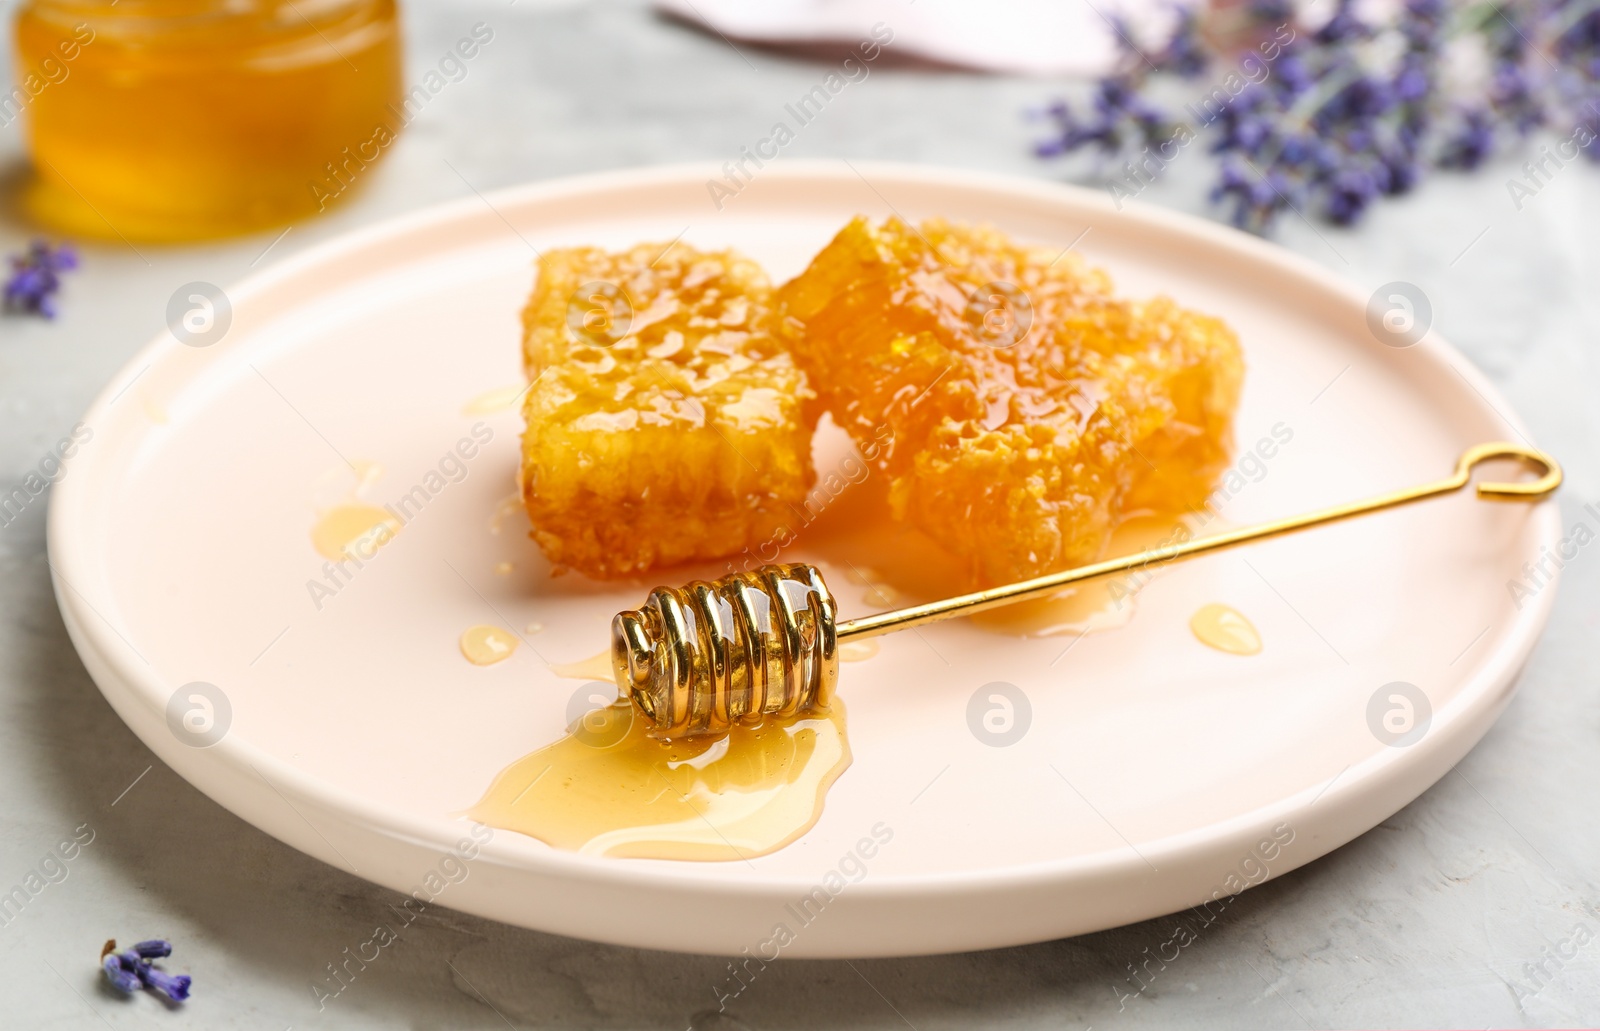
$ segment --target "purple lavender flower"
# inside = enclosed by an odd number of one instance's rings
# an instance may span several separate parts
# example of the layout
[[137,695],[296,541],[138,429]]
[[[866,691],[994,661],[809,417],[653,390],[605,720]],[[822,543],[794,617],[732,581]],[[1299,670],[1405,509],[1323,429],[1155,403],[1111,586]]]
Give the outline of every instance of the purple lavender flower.
[[1275,170],[1268,172],[1264,176],[1248,173],[1232,160],[1224,160],[1219,183],[1213,189],[1211,196],[1214,203],[1232,204],[1229,221],[1238,228],[1259,231],[1283,210],[1296,202],[1297,186],[1284,172]]
[[1210,62],[1201,37],[1201,24],[1198,12],[1192,6],[1179,11],[1177,25],[1164,50],[1154,59],[1154,63],[1159,69],[1172,72],[1185,79],[1193,79],[1206,70]]
[[1432,87],[1432,80],[1425,56],[1413,51],[1402,58],[1401,68],[1394,81],[1393,88],[1395,100],[1401,104],[1411,104],[1424,100]]
[[190,991],[191,977],[187,975],[170,975],[147,962],[139,964],[138,977],[147,987],[162,993],[175,1002],[181,1002],[187,999]]
[[1467,170],[1475,169],[1493,153],[1495,145],[1493,126],[1488,112],[1482,108],[1464,112],[1461,128],[1446,141],[1438,159],[1440,167]]
[[1035,145],[1038,156],[1054,156],[1072,152],[1092,143],[1103,159],[1112,162],[1145,146],[1155,146],[1168,138],[1173,127],[1163,113],[1142,96],[1132,77],[1111,76],[1098,83],[1092,102],[1092,117],[1085,119],[1066,101],[1058,101],[1043,112],[1056,124],[1057,134]]
[[1339,0],[1334,14],[1315,35],[1316,42],[1323,45],[1338,44],[1372,36],[1372,29],[1360,20],[1354,12],[1354,0]]
[[1296,15],[1294,3],[1290,0],[1250,0],[1247,6],[1249,14],[1255,23],[1265,25],[1273,25],[1287,23],[1293,21]]
[[1340,225],[1347,225],[1356,221],[1379,191],[1379,181],[1369,170],[1355,165],[1341,171],[1332,180],[1327,191],[1326,214],[1330,221]]
[[[1105,159],[1185,129],[1210,135],[1208,151],[1219,156],[1218,178],[1211,197],[1236,225],[1264,232],[1283,211],[1314,212],[1337,224],[1353,224],[1380,198],[1410,191],[1433,169],[1472,170],[1545,126],[1571,138],[1590,159],[1600,164],[1600,9],[1590,0],[1494,0],[1461,8],[1441,0],[1403,0],[1390,26],[1369,25],[1357,11],[1357,0],[1337,0],[1332,17],[1314,33],[1288,32],[1297,22],[1291,0],[1246,0],[1243,5],[1186,11],[1170,44],[1151,58],[1124,41],[1119,69],[1100,83],[1091,114],[1081,117],[1063,102],[1056,109],[1058,134],[1037,147],[1041,156],[1067,155],[1089,146],[1100,154],[1099,175],[1106,173]],[[1183,127],[1148,100],[1147,81],[1154,76],[1190,77],[1207,57],[1225,68],[1264,69],[1241,88],[1238,75],[1217,78],[1186,111],[1200,124]],[[1476,34],[1490,62],[1486,82],[1449,96],[1438,70],[1453,35]],[[1220,39],[1234,39],[1232,53],[1213,46]],[[1399,54],[1387,49],[1398,39]]]
[[141,987],[141,979],[133,970],[126,968],[119,954],[111,953],[102,958],[102,968],[108,981],[119,991],[129,995]]
[[189,997],[191,978],[187,975],[172,975],[154,966],[150,960],[169,956],[172,950],[170,942],[160,939],[141,941],[128,950],[118,951],[114,940],[107,941],[101,955],[101,967],[106,977],[116,989],[126,994],[130,994],[142,987],[162,993],[174,1002],[182,1002]]
[[54,248],[42,240],[35,240],[24,254],[10,257],[11,274],[4,286],[2,307],[9,312],[36,314],[53,319],[57,313],[55,296],[60,286],[60,273],[76,268],[78,263],[75,251],[67,243]]

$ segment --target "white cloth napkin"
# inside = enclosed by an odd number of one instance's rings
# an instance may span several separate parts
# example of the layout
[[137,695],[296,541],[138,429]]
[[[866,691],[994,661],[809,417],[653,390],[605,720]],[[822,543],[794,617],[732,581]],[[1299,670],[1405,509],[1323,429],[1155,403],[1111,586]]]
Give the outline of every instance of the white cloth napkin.
[[1178,18],[1172,0],[656,0],[656,8],[732,39],[772,45],[852,42],[873,38],[873,26],[883,25],[893,32],[889,52],[975,69],[1037,76],[1100,75],[1112,69],[1119,47],[1110,19],[1120,13],[1141,48],[1157,49],[1167,41]]

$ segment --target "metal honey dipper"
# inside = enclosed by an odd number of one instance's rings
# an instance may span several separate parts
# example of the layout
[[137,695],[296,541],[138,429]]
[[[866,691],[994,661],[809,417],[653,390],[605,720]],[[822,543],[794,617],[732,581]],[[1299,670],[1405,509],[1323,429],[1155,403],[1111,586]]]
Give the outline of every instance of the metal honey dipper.
[[978,613],[1050,594],[1078,582],[1139,567],[1162,564],[1452,493],[1468,485],[1474,466],[1495,459],[1516,459],[1536,469],[1539,478],[1522,482],[1479,482],[1476,495],[1492,501],[1536,501],[1553,493],[1563,480],[1560,466],[1536,448],[1495,441],[1468,448],[1448,478],[1359,501],[1124,556],[1006,585],[838,623],[833,598],[818,569],[808,564],[783,564],[677,587],[657,587],[639,609],[621,612],[613,619],[611,653],[615,679],[621,693],[649,718],[656,732],[668,737],[725,731],[736,722],[800,715],[827,706],[838,678],[838,643]]

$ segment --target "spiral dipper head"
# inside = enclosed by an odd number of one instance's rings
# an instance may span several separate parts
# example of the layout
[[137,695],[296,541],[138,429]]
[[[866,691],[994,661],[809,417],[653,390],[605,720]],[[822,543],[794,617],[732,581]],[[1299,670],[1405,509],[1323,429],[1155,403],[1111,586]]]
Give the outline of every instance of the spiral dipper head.
[[826,708],[837,680],[838,664],[834,601],[818,570],[808,564],[772,565],[710,581],[694,581],[680,588],[657,587],[639,609],[618,613],[612,623],[612,661],[617,686],[650,718],[657,732],[669,736],[724,732],[738,721],[756,722],[767,716],[789,716]]

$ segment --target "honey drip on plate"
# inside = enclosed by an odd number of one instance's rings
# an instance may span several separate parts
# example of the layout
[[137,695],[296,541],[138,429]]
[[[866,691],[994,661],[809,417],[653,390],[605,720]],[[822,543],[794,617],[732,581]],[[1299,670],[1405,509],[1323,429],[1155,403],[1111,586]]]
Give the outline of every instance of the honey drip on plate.
[[[1132,620],[1139,591],[1160,572],[1160,567],[1150,567],[1087,581],[1051,597],[1018,603],[971,617],[974,624],[992,632],[1037,637],[1071,634],[1076,635],[1120,627]],[[1195,536],[1189,521],[1175,518],[1137,517],[1124,523],[1113,535],[1105,553],[1108,558],[1181,542]]]
[[841,661],[848,662],[864,661],[879,654],[881,643],[878,639],[870,639],[844,642],[838,646],[838,654]]
[[364,559],[372,557],[378,548],[389,542],[400,529],[400,522],[385,509],[359,502],[336,505],[320,515],[311,532],[313,546],[323,557],[336,561],[343,561],[354,557]]
[[460,636],[459,647],[464,657],[474,664],[482,666],[491,665],[510,657],[515,650],[518,643],[517,637],[502,627],[487,625],[476,625],[467,630]]
[[625,700],[586,713],[563,738],[520,759],[501,772],[468,816],[491,826],[528,835],[560,849],[595,855],[676,860],[727,861],[756,857],[778,850],[806,833],[819,818],[828,789],[851,763],[843,706],[836,698],[827,712],[736,727],[726,735],[662,741],[648,733],[649,723]]
[[166,425],[171,421],[167,408],[158,401],[147,395],[141,393],[140,397],[142,409],[147,417],[154,423],[158,425]]
[[469,400],[462,408],[462,414],[489,414],[510,409],[527,390],[526,386],[517,385],[504,387],[484,392]]
[[352,464],[358,480],[344,500],[319,511],[311,531],[311,540],[316,551],[325,558],[335,561],[371,559],[379,547],[391,541],[403,525],[400,520],[387,510],[361,500],[361,494],[383,473],[379,463],[362,461]]
[[557,676],[583,680],[600,680],[611,682],[615,679],[610,649],[574,662],[551,664],[551,669]]
[[1258,631],[1246,617],[1231,607],[1218,603],[1209,603],[1197,610],[1190,620],[1190,628],[1196,638],[1209,647],[1235,655],[1255,655],[1263,649],[1262,641]]
[[498,501],[490,517],[488,527],[491,534],[497,535],[501,534],[506,519],[515,516],[521,516],[523,509],[520,493],[515,492]]
[[851,566],[846,574],[849,581],[868,587],[863,597],[865,604],[880,607],[889,607],[899,604],[903,597],[897,589],[886,582],[884,575],[875,569]]

